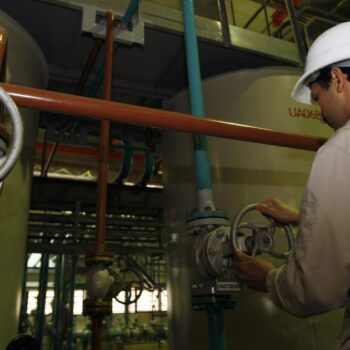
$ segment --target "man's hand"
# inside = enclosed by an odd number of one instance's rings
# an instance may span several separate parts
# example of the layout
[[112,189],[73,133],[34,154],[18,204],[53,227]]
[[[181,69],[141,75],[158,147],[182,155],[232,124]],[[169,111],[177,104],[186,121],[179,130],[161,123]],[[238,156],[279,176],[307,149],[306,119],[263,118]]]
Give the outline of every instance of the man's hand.
[[270,198],[256,204],[256,209],[262,213],[272,217],[279,222],[282,223],[290,224],[294,225],[298,225],[299,219],[299,214],[298,210],[291,207],[279,200],[274,198]]
[[267,292],[267,287],[266,283],[267,275],[270,270],[274,269],[274,266],[269,262],[253,257],[247,255],[239,251],[235,251],[235,254],[238,260],[234,260],[233,265],[234,270],[235,270],[240,278],[240,280],[253,289],[262,292]]

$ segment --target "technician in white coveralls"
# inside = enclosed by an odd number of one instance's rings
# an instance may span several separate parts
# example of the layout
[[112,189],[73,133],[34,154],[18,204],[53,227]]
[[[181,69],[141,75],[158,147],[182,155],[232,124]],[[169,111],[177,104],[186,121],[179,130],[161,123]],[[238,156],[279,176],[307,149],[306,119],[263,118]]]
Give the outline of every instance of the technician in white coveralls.
[[319,104],[324,121],[335,130],[334,134],[318,151],[314,160],[301,203],[300,213],[275,199],[268,199],[257,205],[258,210],[273,217],[281,222],[290,223],[299,226],[294,248],[288,262],[280,268],[276,268],[269,262],[237,252],[238,260],[233,264],[242,281],[255,290],[268,292],[276,305],[296,316],[310,316],[347,306],[342,328],[338,337],[338,349],[350,349],[350,301],[349,297],[350,279],[350,120],[350,21],[338,25],[324,32],[313,44],[308,52],[304,73],[298,81],[291,95],[297,101],[310,104],[313,100]]

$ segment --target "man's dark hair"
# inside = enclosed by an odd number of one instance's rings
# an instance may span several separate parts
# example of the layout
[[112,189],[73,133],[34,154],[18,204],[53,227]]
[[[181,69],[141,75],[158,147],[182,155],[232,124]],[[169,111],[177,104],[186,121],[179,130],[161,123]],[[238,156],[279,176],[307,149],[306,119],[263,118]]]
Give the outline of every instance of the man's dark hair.
[[[320,86],[326,89],[330,86],[330,83],[332,79],[331,75],[331,71],[332,67],[328,67],[320,70],[320,74],[319,77],[313,82],[316,82],[320,84]],[[347,80],[350,81],[350,67],[338,67],[343,73],[347,75]]]

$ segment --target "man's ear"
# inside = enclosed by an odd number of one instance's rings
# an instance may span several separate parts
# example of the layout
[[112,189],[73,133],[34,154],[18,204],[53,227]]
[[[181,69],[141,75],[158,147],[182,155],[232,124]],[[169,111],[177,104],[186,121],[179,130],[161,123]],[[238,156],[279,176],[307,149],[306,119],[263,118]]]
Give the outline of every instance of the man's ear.
[[343,91],[346,83],[347,81],[347,75],[342,72],[340,68],[336,67],[333,67],[331,71],[331,75],[335,85],[336,89],[337,92],[339,93]]

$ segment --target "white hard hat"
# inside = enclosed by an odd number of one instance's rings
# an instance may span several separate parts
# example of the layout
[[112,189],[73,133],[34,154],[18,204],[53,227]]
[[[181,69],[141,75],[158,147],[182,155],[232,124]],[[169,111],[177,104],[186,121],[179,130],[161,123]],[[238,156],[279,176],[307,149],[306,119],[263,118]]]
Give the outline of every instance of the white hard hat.
[[[292,98],[299,102],[311,104],[311,92],[306,83],[316,80],[319,70],[328,66],[344,66],[342,61],[349,60],[350,58],[350,22],[344,22],[329,29],[320,35],[314,42],[310,48],[307,55],[304,71],[304,74],[300,77],[295,86],[292,93]],[[350,65],[346,64],[349,68]]]

